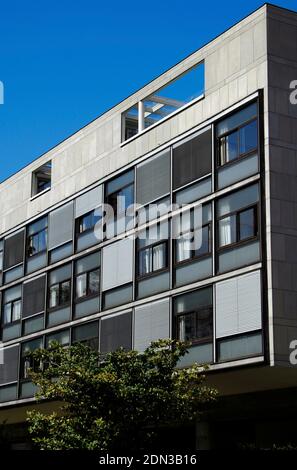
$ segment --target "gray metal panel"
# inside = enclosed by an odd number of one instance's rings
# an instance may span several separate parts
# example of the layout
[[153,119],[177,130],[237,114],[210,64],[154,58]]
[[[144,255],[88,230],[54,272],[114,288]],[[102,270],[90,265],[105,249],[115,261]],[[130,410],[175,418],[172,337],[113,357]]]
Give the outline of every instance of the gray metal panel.
[[19,345],[11,347],[5,348],[3,352],[4,356],[4,363],[0,365],[0,384],[11,383],[9,382],[17,381],[18,375],[19,350]]
[[137,198],[137,203],[142,204],[148,203],[167,194],[170,190],[170,150],[167,150],[159,155],[150,159],[137,167],[137,186],[136,190]]
[[124,314],[113,315],[102,318],[101,322],[100,337],[100,351],[104,353],[114,351],[122,347],[127,350],[130,350],[132,345],[132,312],[128,312]]
[[104,291],[128,283],[132,281],[133,265],[133,238],[126,238],[103,248],[103,276],[102,287]]
[[75,201],[75,218],[77,218],[91,211],[97,207],[102,203],[102,185],[100,185],[78,197]]
[[169,338],[170,334],[170,314],[169,299],[164,299],[160,301],[151,303],[135,308],[135,313],[134,322],[135,326],[134,333],[134,350],[142,351],[149,346],[151,342],[160,339]]
[[4,243],[4,269],[8,269],[24,261],[24,243],[25,229],[18,232],[5,238]]
[[67,204],[61,207],[50,213],[49,218],[49,249],[52,249],[63,244],[72,240],[73,236],[73,224],[74,220],[73,207],[74,205],[72,201]]
[[22,319],[32,315],[43,312],[45,308],[45,285],[46,277],[44,274],[43,276],[36,278],[31,281],[24,283],[23,288],[23,304]]
[[220,282],[216,284],[216,334],[217,338],[253,331],[261,328],[261,294],[260,271],[256,271],[248,274],[224,281]]

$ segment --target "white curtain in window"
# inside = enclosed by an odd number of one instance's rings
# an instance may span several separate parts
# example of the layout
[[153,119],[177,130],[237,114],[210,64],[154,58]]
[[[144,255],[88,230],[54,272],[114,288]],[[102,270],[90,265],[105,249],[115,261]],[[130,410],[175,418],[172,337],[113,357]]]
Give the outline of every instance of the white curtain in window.
[[233,223],[233,218],[230,216],[220,220],[219,225],[219,234],[220,246],[223,246],[228,245],[232,243],[232,230],[234,230]]
[[165,245],[158,245],[154,247],[153,252],[153,262],[154,270],[163,269],[161,268],[165,267]]
[[190,258],[191,254],[191,233],[187,233],[189,234],[184,234],[179,238],[176,241],[176,261],[179,262]]

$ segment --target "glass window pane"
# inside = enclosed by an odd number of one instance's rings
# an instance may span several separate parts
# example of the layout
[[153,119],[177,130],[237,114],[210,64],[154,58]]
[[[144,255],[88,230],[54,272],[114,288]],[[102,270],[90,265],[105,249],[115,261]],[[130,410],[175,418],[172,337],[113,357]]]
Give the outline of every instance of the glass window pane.
[[66,281],[65,280],[62,284],[61,282],[61,303],[62,305],[68,303],[70,300],[70,280]]
[[20,319],[21,315],[21,301],[20,299],[13,302],[12,320],[12,321],[16,321]]
[[166,245],[167,244],[163,243],[154,247],[153,248],[153,270],[155,271],[166,267]]
[[212,309],[207,307],[206,309],[202,309],[197,312],[190,313],[182,315],[177,318],[178,333],[178,339],[184,341],[189,341],[193,343],[203,339],[210,339],[212,336]]
[[240,154],[248,153],[249,152],[257,148],[257,121],[255,120],[240,129]]
[[232,243],[236,242],[236,216],[232,215],[219,220],[219,245],[220,247],[228,245]]
[[148,249],[141,250],[139,253],[139,275],[144,275],[150,273],[152,270],[152,263],[151,248],[146,248]]
[[86,296],[87,292],[87,274],[85,273],[76,277],[76,297],[79,298]]
[[226,152],[225,157],[225,163],[229,162],[238,158],[238,133],[237,131],[232,133],[225,137],[225,147],[226,145],[225,152]]
[[89,273],[89,294],[95,294],[99,293],[99,270],[97,270]]
[[50,287],[50,298],[49,300],[51,309],[52,308],[58,306],[59,302],[59,286],[58,284]]
[[3,320],[4,324],[10,323],[11,321],[11,315],[12,307],[12,303],[8,303],[4,305]]
[[176,262],[180,262],[191,258],[191,252],[192,236],[193,238],[192,231],[188,233],[183,235],[177,239],[176,240]]
[[255,212],[254,208],[251,208],[241,212],[239,215],[239,220],[240,228],[239,226],[240,236],[240,240],[242,240],[255,236],[256,227],[255,226]]
[[[201,240],[201,246],[195,250],[195,256],[201,256],[201,255],[209,253],[211,251],[210,236],[210,226],[208,225],[203,227],[202,227],[202,233],[201,235],[201,231],[198,236]],[[197,237],[197,231],[195,231],[195,237]],[[197,229],[200,231],[201,229]]]

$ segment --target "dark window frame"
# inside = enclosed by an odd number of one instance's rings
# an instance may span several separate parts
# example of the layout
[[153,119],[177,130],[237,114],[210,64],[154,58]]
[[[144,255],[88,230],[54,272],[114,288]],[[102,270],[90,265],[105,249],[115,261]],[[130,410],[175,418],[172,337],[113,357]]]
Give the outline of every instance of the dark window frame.
[[[106,204],[110,205],[113,209],[114,213],[113,214],[115,218],[115,222],[118,216],[119,215],[126,215],[126,210],[127,208],[125,206],[125,213],[118,213],[118,197],[120,192],[129,187],[133,187],[133,192],[135,193],[135,181],[126,184],[119,189],[110,193],[106,193],[105,196],[105,204]],[[116,194],[116,210],[114,210],[114,207],[113,204],[110,204],[110,198],[115,196]],[[133,196],[133,203],[135,203],[135,195],[134,193]]]
[[[48,306],[47,310],[48,312],[52,312],[71,305],[71,294],[72,280],[73,279],[69,278],[64,280],[57,283],[52,284],[48,286]],[[56,286],[58,286],[58,305],[51,307],[50,305],[51,289]],[[66,302],[61,303],[62,293],[62,285],[66,283],[69,283],[69,300]]]
[[[48,247],[48,224],[46,227],[31,234],[30,235],[28,234],[26,238],[26,253],[27,259],[31,259],[36,256],[46,253],[47,253]],[[36,252],[30,254],[30,242],[36,235],[40,236],[39,235],[44,232],[45,233],[46,247],[46,248]]]
[[175,336],[179,341],[179,324],[178,319],[181,317],[194,314],[196,315],[196,321],[197,327],[199,323],[198,316],[201,311],[208,310],[210,310],[211,326],[212,330],[212,334],[209,336],[201,338],[198,338],[194,340],[189,340],[190,344],[191,343],[190,347],[192,347],[203,344],[207,344],[211,343],[212,344],[214,339],[213,328],[213,304],[209,304],[202,307],[203,308],[193,309],[187,310],[181,313],[174,315],[174,328]]
[[[217,169],[231,165],[236,162],[257,153],[259,148],[259,128],[258,116],[251,118],[246,121],[242,122],[241,124],[222,134],[218,137],[216,139],[217,154],[216,163]],[[240,130],[246,126],[254,121],[256,122],[257,142],[256,147],[244,153],[240,153]],[[221,143],[223,139],[224,139],[235,132],[239,133],[238,134],[237,145],[237,157],[232,160],[221,163]],[[224,159],[225,161],[226,155],[226,151]]]
[[[75,280],[74,297],[75,303],[79,303],[85,301],[85,300],[97,297],[100,295],[100,266],[97,267],[97,268],[81,272],[82,273],[76,274],[75,273],[74,280]],[[82,276],[86,274],[86,295],[79,297],[77,297],[77,284],[76,282],[78,277]],[[99,285],[98,286],[98,292],[94,293],[90,293],[89,285],[90,283],[90,274],[95,272],[98,272]]]
[[[92,215],[92,217],[93,221],[95,217],[94,215],[95,211],[99,209],[99,205],[98,207],[82,215],[76,219],[76,236],[79,237],[84,235],[93,231],[95,226],[98,221],[94,221],[96,222],[91,226],[85,230],[80,230],[81,224],[82,219],[83,219]],[[102,219],[102,215],[99,219],[100,220]]]
[[[170,257],[169,248],[169,240],[159,240],[153,243],[142,248],[139,248],[139,242],[137,239],[136,248],[136,280],[138,281],[149,278],[162,273],[169,271],[169,261]],[[154,260],[153,249],[160,245],[165,245],[165,267],[160,268],[154,271]],[[147,250],[151,250],[150,254],[152,270],[149,272],[144,274],[140,274],[140,253]]]
[[[2,312],[2,328],[6,328],[5,327],[14,325],[20,323],[22,318],[22,297],[18,297],[18,298],[12,300],[12,301],[4,303],[3,301]],[[21,306],[19,319],[8,322],[4,322],[4,314],[5,306],[11,304],[10,318],[14,317],[13,316],[13,306],[16,302],[20,302]]]
[[[231,248],[240,246],[250,242],[254,240],[259,240],[260,238],[259,208],[259,202],[257,202],[241,208],[235,211],[233,211],[217,218],[217,251],[218,253]],[[236,237],[236,241],[226,245],[220,246],[220,232],[219,225],[220,221],[224,219],[235,215],[235,222],[236,226],[235,229]],[[254,212],[254,231],[255,235],[242,239],[240,239],[240,214],[248,210],[253,208]]]
[[[193,261],[206,258],[212,255],[212,226],[213,222],[211,219],[210,221],[203,224],[202,225],[201,229],[208,227],[208,252],[200,254],[201,255],[197,254],[197,250],[191,250],[190,253],[190,257],[184,260],[179,261],[178,262],[176,258],[177,252],[177,242],[178,238],[174,239],[173,242],[173,253],[174,267],[176,267],[193,262]],[[186,234],[191,233],[194,235],[195,231],[196,230],[190,229],[192,230],[188,231],[187,230],[179,232],[179,237]],[[192,221],[191,219],[191,223],[192,225]]]

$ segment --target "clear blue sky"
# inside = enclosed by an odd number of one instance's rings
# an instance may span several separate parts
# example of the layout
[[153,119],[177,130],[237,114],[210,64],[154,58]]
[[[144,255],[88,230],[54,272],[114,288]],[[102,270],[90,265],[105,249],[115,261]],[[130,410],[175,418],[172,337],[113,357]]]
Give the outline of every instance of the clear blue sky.
[[[214,37],[264,3],[260,1],[252,0],[245,2],[226,0],[203,2],[195,0],[176,0],[124,1],[74,0],[28,1],[12,0],[8,2],[2,2],[0,18],[0,78],[5,88],[5,102],[0,107],[0,182],[77,130]],[[297,9],[296,1],[288,0],[277,3],[289,9]]]

